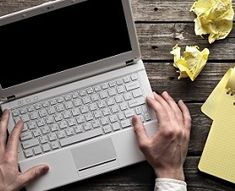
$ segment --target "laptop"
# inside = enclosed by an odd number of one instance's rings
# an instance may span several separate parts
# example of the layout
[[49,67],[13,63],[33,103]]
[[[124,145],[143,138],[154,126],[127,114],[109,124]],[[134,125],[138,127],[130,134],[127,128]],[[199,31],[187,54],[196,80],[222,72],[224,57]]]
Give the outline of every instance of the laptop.
[[20,138],[19,155],[19,169],[24,172],[31,167],[40,164],[49,164],[50,170],[46,175],[27,186],[27,190],[31,191],[48,190],[127,166],[145,160],[138,147],[131,122],[132,115],[139,115],[144,124],[150,137],[156,130],[156,122],[153,112],[146,106],[145,97],[153,95],[142,60],[132,17],[130,2],[126,0],[55,0],[41,5],[0,17],[0,47],[1,57],[4,62],[4,69],[1,73],[0,86],[1,109],[11,109],[11,114],[8,129],[10,133],[18,120],[24,120],[24,128]]

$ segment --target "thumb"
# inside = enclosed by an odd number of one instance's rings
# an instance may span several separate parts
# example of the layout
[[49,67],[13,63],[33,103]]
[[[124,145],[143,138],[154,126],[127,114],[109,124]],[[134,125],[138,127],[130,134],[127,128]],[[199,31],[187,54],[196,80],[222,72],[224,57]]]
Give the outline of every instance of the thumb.
[[20,183],[19,187],[23,187],[30,183],[31,182],[40,177],[48,172],[49,168],[47,165],[39,165],[34,167],[33,167],[28,170],[24,173],[20,175],[19,180],[20,178],[19,183]]
[[141,150],[144,150],[148,145],[149,138],[148,137],[145,130],[144,126],[142,122],[138,116],[133,116],[132,121],[137,139],[137,141]]

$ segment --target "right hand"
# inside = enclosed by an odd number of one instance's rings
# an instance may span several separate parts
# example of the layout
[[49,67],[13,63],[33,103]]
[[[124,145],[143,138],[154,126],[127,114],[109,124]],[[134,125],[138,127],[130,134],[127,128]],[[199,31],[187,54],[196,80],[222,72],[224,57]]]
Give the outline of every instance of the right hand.
[[157,177],[160,178],[168,178],[181,180],[185,179],[184,175],[183,166],[187,153],[189,140],[190,139],[191,119],[190,114],[188,109],[181,99],[177,105],[175,102],[167,92],[163,92],[161,96],[155,93],[154,94],[154,99],[147,97],[147,103],[155,112],[159,123],[159,127],[157,132],[150,138],[146,133],[144,126],[138,116],[134,116],[132,120],[138,143],[140,148],[144,154],[147,160],[153,168]]

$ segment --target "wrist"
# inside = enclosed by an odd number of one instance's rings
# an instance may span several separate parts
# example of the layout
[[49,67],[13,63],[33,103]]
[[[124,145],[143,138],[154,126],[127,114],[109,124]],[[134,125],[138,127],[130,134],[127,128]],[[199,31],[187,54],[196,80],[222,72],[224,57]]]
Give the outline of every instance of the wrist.
[[183,168],[179,168],[181,169],[156,169],[154,170],[155,172],[156,177],[159,178],[167,178],[174,179],[178,180],[185,181],[185,178]]

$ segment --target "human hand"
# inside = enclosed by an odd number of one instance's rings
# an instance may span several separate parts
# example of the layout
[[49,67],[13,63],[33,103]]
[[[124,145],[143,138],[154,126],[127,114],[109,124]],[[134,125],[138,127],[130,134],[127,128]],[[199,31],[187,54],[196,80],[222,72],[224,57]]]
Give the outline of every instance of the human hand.
[[181,180],[185,179],[184,175],[183,166],[187,153],[190,136],[191,124],[191,119],[189,111],[186,105],[180,100],[177,105],[167,92],[163,92],[162,97],[154,92],[154,99],[147,96],[147,102],[150,107],[155,111],[158,121],[158,131],[154,135],[150,137],[147,135],[143,124],[139,117],[134,116],[132,120],[138,143],[141,150],[144,154],[147,160],[153,168],[157,177],[160,178],[169,178]]
[[20,121],[16,124],[14,129],[7,139],[7,128],[10,114],[9,111],[5,110],[1,118],[0,125],[0,191],[15,191],[19,190],[32,181],[46,173],[48,171],[49,167],[45,165],[42,165],[36,166],[28,170],[24,173],[19,172],[18,165],[18,151],[19,139],[21,132],[23,128],[23,123],[24,122]]

